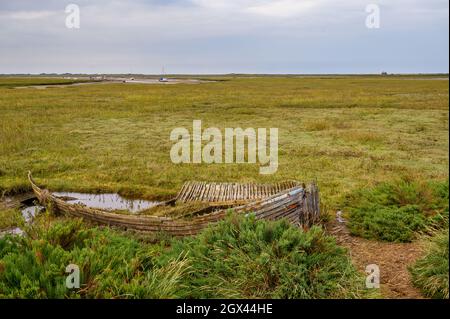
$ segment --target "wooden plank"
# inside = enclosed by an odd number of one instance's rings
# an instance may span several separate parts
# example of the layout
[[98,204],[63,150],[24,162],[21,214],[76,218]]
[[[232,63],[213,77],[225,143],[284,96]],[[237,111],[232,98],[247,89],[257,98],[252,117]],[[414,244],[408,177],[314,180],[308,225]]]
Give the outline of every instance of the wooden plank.
[[186,190],[189,184],[189,182],[185,182],[180,193],[178,197],[178,200],[182,201],[186,200],[185,199]]
[[183,183],[182,187],[178,193],[176,197],[177,200],[181,199],[181,197],[183,194],[187,184],[186,182],[184,183]]
[[[251,203],[234,208],[235,213],[241,214],[252,212],[256,214],[258,218],[271,219],[279,219],[284,218],[293,223],[309,226],[318,218],[320,210],[320,198],[317,186],[313,183],[306,192],[303,186],[287,187],[294,185],[292,181],[285,185],[286,189],[278,193],[280,184],[262,184],[245,183],[241,184],[231,183],[186,182],[178,194],[180,199],[195,200],[206,198],[211,198],[216,201],[220,201],[234,197],[241,200],[246,201],[258,194],[264,195],[265,200],[256,200]],[[196,216],[189,220],[175,219],[166,217],[117,214],[96,209],[92,209],[81,205],[73,205],[55,197],[48,192],[40,190],[32,181],[32,188],[38,198],[45,203],[53,202],[53,207],[70,215],[85,218],[93,222],[149,232],[165,231],[176,236],[182,236],[197,233],[205,227],[224,218],[227,213],[227,208],[218,211],[200,216]]]
[[188,188],[188,190],[186,196],[186,200],[189,201],[193,193],[193,189],[195,184],[194,182],[191,182]]

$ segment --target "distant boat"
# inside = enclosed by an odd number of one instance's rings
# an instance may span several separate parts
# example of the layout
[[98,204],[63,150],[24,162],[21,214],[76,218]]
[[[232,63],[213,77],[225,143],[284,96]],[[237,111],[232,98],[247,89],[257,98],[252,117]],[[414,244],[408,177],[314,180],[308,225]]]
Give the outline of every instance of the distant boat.
[[159,82],[168,82],[168,78],[165,77],[165,71],[163,66],[162,70],[162,74],[160,78],[159,77]]

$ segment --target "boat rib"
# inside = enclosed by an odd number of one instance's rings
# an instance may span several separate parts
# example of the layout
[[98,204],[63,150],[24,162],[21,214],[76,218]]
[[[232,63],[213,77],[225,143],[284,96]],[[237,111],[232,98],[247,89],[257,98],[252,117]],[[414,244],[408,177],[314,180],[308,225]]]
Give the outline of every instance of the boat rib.
[[[40,203],[56,212],[75,217],[80,217],[91,222],[145,232],[165,232],[175,236],[187,236],[196,234],[206,227],[223,219],[230,213],[247,215],[254,214],[257,219],[264,219],[275,220],[284,218],[295,225],[302,226],[310,226],[317,221],[320,213],[317,187],[313,182],[308,188],[296,182],[290,182],[285,184],[287,188],[275,194],[268,192],[270,196],[259,199],[255,199],[245,204],[194,217],[184,220],[167,217],[141,215],[119,214],[78,204],[71,204],[55,196],[47,190],[38,187],[29,171],[28,178],[32,188]],[[194,198],[198,201],[206,201],[207,188],[212,184],[204,183],[190,183],[184,185],[177,198],[182,199],[189,197],[187,192],[191,193],[189,201]],[[233,187],[238,190],[240,184],[223,184],[222,189],[229,189],[221,196],[212,197],[221,201],[231,198],[235,198],[236,203],[240,201],[243,196],[236,198],[236,193],[229,190]],[[265,189],[263,187],[256,187],[252,185],[253,189]],[[273,189],[282,187],[277,184]],[[193,194],[194,187],[198,189]],[[230,203],[229,199],[224,201]]]

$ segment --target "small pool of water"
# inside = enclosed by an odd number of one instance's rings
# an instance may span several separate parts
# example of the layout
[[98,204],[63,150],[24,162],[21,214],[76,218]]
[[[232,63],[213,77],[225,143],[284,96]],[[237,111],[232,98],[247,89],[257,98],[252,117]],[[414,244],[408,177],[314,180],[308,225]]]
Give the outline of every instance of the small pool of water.
[[127,210],[134,213],[153,207],[161,203],[157,201],[152,201],[137,199],[135,200],[123,198],[123,197],[119,195],[114,193],[98,194],[93,194],[70,192],[53,192],[55,196],[64,198],[68,203],[77,204],[82,204],[92,208],[96,208],[110,210]]
[[21,228],[17,227],[15,228],[9,229],[1,231],[0,232],[0,238],[2,238],[7,235],[16,236],[23,236],[24,232]]
[[23,217],[27,223],[36,215],[44,209],[44,207],[39,205],[35,205],[37,206],[30,206],[22,208],[21,211]]
[[[96,194],[70,192],[55,192],[54,195],[61,198],[69,203],[86,205],[88,207],[109,210],[126,210],[135,213],[155,206],[161,203],[157,201],[151,201],[139,199],[134,200],[124,198],[116,193]],[[34,194],[25,194],[20,196],[4,198],[0,199],[0,204],[8,205],[7,207],[20,209],[26,223],[31,223],[34,216],[44,210],[43,206],[37,204],[37,200],[34,196]],[[24,233],[19,227],[6,230],[0,230],[0,238],[7,234],[20,236]]]

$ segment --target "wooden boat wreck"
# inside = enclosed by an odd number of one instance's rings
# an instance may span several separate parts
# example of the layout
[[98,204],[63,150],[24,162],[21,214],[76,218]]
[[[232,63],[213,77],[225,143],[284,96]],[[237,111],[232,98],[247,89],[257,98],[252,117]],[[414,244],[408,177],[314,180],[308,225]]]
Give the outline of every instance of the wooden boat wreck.
[[121,214],[88,207],[78,204],[71,204],[55,196],[50,192],[37,186],[30,172],[28,178],[31,184],[32,188],[40,203],[56,212],[75,217],[80,217],[91,222],[145,232],[165,232],[175,236],[183,236],[194,235],[209,225],[224,219],[229,213],[249,215],[254,214],[256,219],[278,220],[283,218],[295,225],[303,227],[309,227],[318,220],[320,212],[319,193],[315,183],[306,186],[297,182],[287,182],[269,185],[257,184],[219,183],[189,182],[184,184],[176,198],[164,204],[175,204],[179,202],[209,202],[215,207],[226,206],[230,208],[224,208],[202,215],[197,215],[187,219],[132,214]]

